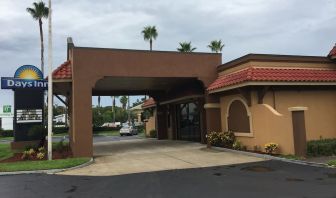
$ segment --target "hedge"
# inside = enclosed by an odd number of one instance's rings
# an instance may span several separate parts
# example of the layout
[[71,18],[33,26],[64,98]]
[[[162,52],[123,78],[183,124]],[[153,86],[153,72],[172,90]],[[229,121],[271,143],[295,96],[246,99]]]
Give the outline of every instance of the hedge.
[[13,130],[0,130],[0,137],[13,137]]
[[316,140],[308,141],[307,144],[307,155],[310,156],[327,156],[336,155],[336,139],[322,139],[320,140]]

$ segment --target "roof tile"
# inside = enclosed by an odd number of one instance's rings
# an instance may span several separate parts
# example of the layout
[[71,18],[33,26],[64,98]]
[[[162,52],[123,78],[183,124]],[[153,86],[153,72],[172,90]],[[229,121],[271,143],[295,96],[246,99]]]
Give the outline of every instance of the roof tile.
[[71,66],[70,61],[67,61],[65,62],[53,71],[53,79],[55,80],[72,79],[72,70]]
[[156,103],[154,99],[152,98],[148,98],[150,99],[145,100],[142,106],[142,108],[148,108],[154,106],[155,106]]
[[254,67],[248,67],[250,68],[243,69],[235,72],[220,76],[209,86],[207,90],[210,91],[221,88],[250,81],[255,81],[260,82],[264,81],[271,82],[336,82],[336,70],[322,69],[317,69],[309,68],[311,69],[303,68],[276,68]]

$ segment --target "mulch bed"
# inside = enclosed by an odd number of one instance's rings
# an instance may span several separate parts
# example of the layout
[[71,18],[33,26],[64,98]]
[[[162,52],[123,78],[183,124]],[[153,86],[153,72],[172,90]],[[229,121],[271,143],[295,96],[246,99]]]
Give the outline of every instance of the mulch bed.
[[[29,161],[41,161],[41,160],[34,158],[27,160],[23,160],[22,157],[23,154],[21,153],[16,153],[11,157],[0,161],[0,163],[16,162]],[[64,152],[53,151],[52,156],[53,159],[64,159],[72,157],[72,155],[71,151],[62,151]],[[44,159],[42,160],[47,160],[47,154],[46,154]]]

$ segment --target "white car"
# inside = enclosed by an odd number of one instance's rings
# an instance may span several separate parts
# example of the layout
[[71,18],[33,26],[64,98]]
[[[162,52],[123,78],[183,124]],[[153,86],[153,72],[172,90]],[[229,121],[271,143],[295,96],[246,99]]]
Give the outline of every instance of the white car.
[[129,124],[123,124],[122,128],[120,130],[120,136],[129,135],[135,135],[137,134],[137,130],[132,126],[127,125]]

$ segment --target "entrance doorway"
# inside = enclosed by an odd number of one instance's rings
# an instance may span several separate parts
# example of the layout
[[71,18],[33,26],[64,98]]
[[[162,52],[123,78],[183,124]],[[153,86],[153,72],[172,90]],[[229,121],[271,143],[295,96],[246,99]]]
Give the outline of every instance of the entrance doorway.
[[201,130],[200,117],[200,113],[199,102],[194,101],[196,102],[192,102],[182,103],[177,105],[177,137],[179,140],[194,141],[200,142],[201,140],[201,135],[200,128]]

